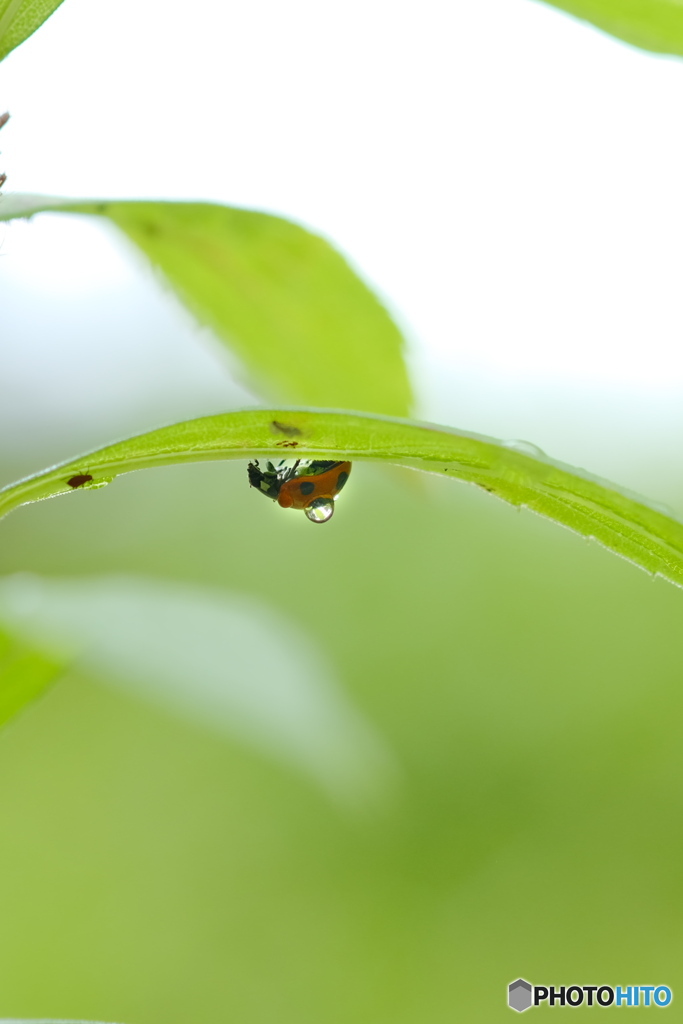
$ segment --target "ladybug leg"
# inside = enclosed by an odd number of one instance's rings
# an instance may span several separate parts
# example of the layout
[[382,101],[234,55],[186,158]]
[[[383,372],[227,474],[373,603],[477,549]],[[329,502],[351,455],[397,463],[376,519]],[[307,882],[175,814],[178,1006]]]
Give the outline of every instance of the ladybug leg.
[[300,459],[297,459],[293,466],[287,472],[286,481],[293,479],[296,474],[296,471],[301,461]]

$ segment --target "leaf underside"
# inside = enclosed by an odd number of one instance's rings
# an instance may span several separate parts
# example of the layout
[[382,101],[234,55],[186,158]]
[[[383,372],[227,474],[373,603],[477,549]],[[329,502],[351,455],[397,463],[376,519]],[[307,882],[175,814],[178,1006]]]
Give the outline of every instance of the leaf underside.
[[76,201],[24,195],[10,195],[0,199],[0,221],[42,212],[75,213],[104,217],[115,223],[158,269],[187,308],[233,352],[247,371],[247,384],[271,401],[350,409],[402,416],[410,413],[411,391],[403,356],[403,337],[387,311],[345,260],[327,241],[286,219],[259,212],[207,203],[134,201]]
[[318,410],[257,410],[229,413],[182,422],[112,444],[34,475],[0,490],[0,517],[22,504],[78,490],[102,486],[121,473],[157,466],[194,461],[247,459],[257,457],[306,457],[376,461],[390,463],[473,483],[513,505],[524,506],[584,536],[594,538],[610,550],[648,571],[683,587],[683,523],[640,498],[577,469],[558,463],[523,443],[503,442],[456,430],[383,417]]
[[594,25],[606,32],[630,44],[643,49],[666,54],[683,55],[683,6],[679,0],[546,0],[552,5]]

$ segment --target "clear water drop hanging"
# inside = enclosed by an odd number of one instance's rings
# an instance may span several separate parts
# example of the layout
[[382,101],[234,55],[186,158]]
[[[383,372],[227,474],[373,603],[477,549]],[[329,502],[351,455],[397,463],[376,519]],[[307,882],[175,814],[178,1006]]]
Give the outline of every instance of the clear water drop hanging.
[[330,520],[334,512],[334,501],[329,498],[320,498],[315,500],[304,509],[305,514],[309,520],[315,523],[323,523]]

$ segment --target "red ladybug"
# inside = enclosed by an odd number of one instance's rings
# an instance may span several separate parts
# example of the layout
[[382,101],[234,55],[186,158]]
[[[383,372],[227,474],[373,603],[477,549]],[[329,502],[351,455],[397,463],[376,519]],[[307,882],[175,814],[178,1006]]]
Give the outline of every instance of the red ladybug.
[[265,470],[260,469],[259,462],[249,463],[248,470],[250,484],[283,507],[303,510],[312,522],[328,522],[334,511],[334,501],[346,483],[351,470],[351,462],[315,461],[304,463],[299,460],[290,468],[282,462],[276,467],[269,461]]

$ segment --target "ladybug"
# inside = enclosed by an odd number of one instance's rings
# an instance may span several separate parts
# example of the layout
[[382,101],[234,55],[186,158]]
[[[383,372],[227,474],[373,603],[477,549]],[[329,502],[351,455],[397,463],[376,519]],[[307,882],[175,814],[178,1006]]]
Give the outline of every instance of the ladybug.
[[307,462],[297,460],[293,466],[287,466],[283,459],[276,467],[269,460],[264,471],[260,468],[258,460],[248,465],[249,484],[284,508],[302,509],[312,522],[326,522],[332,517],[334,510],[334,501],[346,483],[351,470],[351,462],[324,461],[320,460]]

